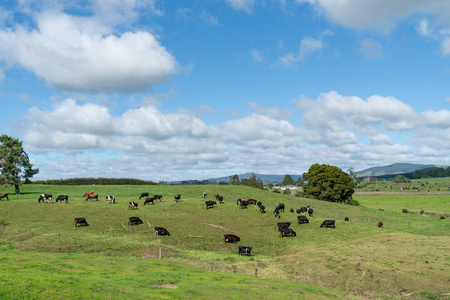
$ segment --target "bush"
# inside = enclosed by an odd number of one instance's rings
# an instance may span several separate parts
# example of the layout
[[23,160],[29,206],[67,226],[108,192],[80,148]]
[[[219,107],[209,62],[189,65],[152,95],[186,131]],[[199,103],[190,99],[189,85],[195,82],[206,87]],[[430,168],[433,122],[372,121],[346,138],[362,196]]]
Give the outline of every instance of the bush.
[[273,189],[272,192],[277,193],[281,194],[280,193],[282,192],[278,189]]
[[283,190],[282,194],[285,194],[290,195],[290,190],[287,188]]
[[352,198],[346,203],[349,205],[360,206],[360,203],[356,200]]
[[403,210],[402,208],[402,213],[408,213],[408,211],[405,207]]

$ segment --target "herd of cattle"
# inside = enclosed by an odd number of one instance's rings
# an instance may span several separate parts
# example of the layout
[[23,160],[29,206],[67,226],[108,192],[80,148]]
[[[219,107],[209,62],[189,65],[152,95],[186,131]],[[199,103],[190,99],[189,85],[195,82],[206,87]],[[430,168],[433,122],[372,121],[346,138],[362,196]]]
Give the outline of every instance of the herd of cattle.
[[[254,199],[243,199],[239,198],[236,202],[240,210],[246,208],[252,205],[257,206],[262,214],[266,213],[266,208],[261,202]],[[277,228],[281,238],[286,237],[297,237],[296,232],[290,227],[292,222],[278,222],[275,228]],[[305,213],[312,217],[314,212],[310,205],[295,210],[298,215],[297,220],[298,225],[309,224],[309,220]],[[139,200],[144,199],[143,205],[150,204],[154,204],[158,201],[163,202],[163,195],[156,195],[149,197],[148,191],[140,194]],[[206,210],[217,206],[217,202],[223,203],[223,196],[215,194],[216,201],[210,200],[205,201]],[[233,234],[224,234],[224,243],[235,243],[240,242],[240,238]],[[155,227],[154,236],[170,236],[169,231],[164,227]],[[285,204],[279,203],[273,212],[273,216],[278,219],[280,218],[280,212],[285,212]],[[99,200],[99,195],[93,191],[88,191],[82,196],[88,200]],[[74,219],[74,226],[90,226],[84,217],[79,217]],[[332,228],[336,228],[336,220],[324,220],[319,227]],[[38,199],[38,203],[45,202],[52,203],[52,194],[41,194]],[[252,247],[244,246],[239,246],[239,255],[251,255]],[[141,224],[144,222],[138,217],[133,216],[129,217],[128,226]],[[56,198],[56,202],[61,202],[65,201],[67,203],[69,199],[68,195],[60,195]],[[137,209],[139,205],[134,201],[128,202],[128,209]],[[112,204],[116,203],[115,196],[106,196],[105,201]],[[177,194],[174,198],[175,202],[181,202],[181,194]],[[8,199],[8,193],[0,193],[0,199],[4,198]],[[378,227],[383,227],[383,222],[379,221]],[[206,192],[202,196],[204,200],[207,196]],[[293,214],[294,210],[292,207],[289,211]],[[349,221],[349,217],[345,217],[344,221]]]

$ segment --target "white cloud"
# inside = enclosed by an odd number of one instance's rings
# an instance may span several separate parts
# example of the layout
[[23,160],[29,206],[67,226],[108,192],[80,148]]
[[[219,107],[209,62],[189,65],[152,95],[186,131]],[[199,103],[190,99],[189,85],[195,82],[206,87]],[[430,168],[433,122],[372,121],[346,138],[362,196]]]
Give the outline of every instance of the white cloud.
[[281,57],[278,62],[279,66],[287,67],[291,67],[295,66],[298,62],[303,61],[305,57],[313,53],[322,49],[324,45],[321,39],[316,39],[309,37],[305,37],[307,38],[302,39],[300,45],[298,54],[287,54]]
[[380,43],[377,42],[372,39],[366,39],[361,42],[358,52],[366,59],[375,59],[379,58],[383,56],[383,48]]
[[175,58],[158,42],[154,36],[146,32],[127,32],[117,36],[107,33],[110,29],[99,24],[96,20],[82,17],[75,17],[60,13],[46,12],[38,16],[38,29],[30,31],[20,27],[13,31],[8,30],[0,31],[0,59],[5,61],[10,65],[17,64],[31,71],[39,77],[43,78],[53,86],[60,89],[93,92],[121,92],[125,93],[149,90],[153,85],[165,82],[167,77],[177,72],[177,64]]
[[248,13],[251,13],[253,9],[255,2],[254,0],[226,0],[226,1],[229,5],[235,9],[240,10],[242,10]]
[[432,111],[430,110],[422,112],[421,114],[426,124],[427,124],[434,127],[445,128],[450,128],[450,111],[448,110],[442,109],[444,110],[436,111]]
[[257,62],[263,62],[264,60],[264,58],[261,52],[255,49],[251,49],[253,50],[250,50],[250,54],[253,59]]
[[266,107],[258,104],[254,102],[247,102],[247,105],[253,109],[261,114],[272,118],[279,119],[285,119],[290,117],[291,113],[288,109],[279,107]]

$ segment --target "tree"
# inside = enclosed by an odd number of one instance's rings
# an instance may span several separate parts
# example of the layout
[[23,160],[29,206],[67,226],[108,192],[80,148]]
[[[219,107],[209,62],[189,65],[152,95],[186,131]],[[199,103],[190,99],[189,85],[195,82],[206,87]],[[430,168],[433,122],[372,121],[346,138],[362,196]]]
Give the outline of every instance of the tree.
[[23,149],[22,142],[18,139],[3,134],[0,138],[0,169],[1,173],[0,178],[0,183],[3,184],[14,185],[16,194],[20,196],[20,189],[19,185],[22,179],[27,180],[39,172],[39,168],[33,168],[33,166],[30,162],[27,153]]
[[284,180],[283,178],[282,185],[285,186],[290,185],[294,185],[295,182],[294,181],[290,175],[285,175]]
[[324,164],[313,164],[307,172],[303,174],[303,179],[307,182],[303,187],[303,193],[316,199],[335,202],[346,203],[352,203],[352,196],[354,192],[354,185],[351,177],[340,169],[338,167]]
[[229,184],[232,185],[239,185],[241,183],[238,175],[236,174],[229,177]]
[[298,187],[302,187],[304,186],[304,182],[302,178],[302,176],[299,176],[296,182],[295,183]]
[[347,170],[352,179],[353,183],[355,184],[359,184],[359,181],[358,176],[354,171],[353,167],[352,167]]
[[398,175],[393,178],[393,182],[398,183],[407,183],[411,182],[410,180],[403,175],[400,174]]

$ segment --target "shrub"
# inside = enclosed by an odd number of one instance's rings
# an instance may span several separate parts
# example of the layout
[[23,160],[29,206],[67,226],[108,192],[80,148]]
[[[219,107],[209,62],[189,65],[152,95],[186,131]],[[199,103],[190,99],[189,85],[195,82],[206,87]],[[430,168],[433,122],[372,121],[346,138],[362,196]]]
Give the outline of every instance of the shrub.
[[280,193],[282,192],[278,189],[273,189],[272,192],[277,193],[281,194]]
[[408,211],[405,207],[403,210],[402,208],[402,213],[408,213]]
[[290,194],[290,190],[287,188],[283,190],[282,194],[286,194],[289,195]]
[[356,200],[352,198],[345,204],[357,206],[360,206],[360,203]]

